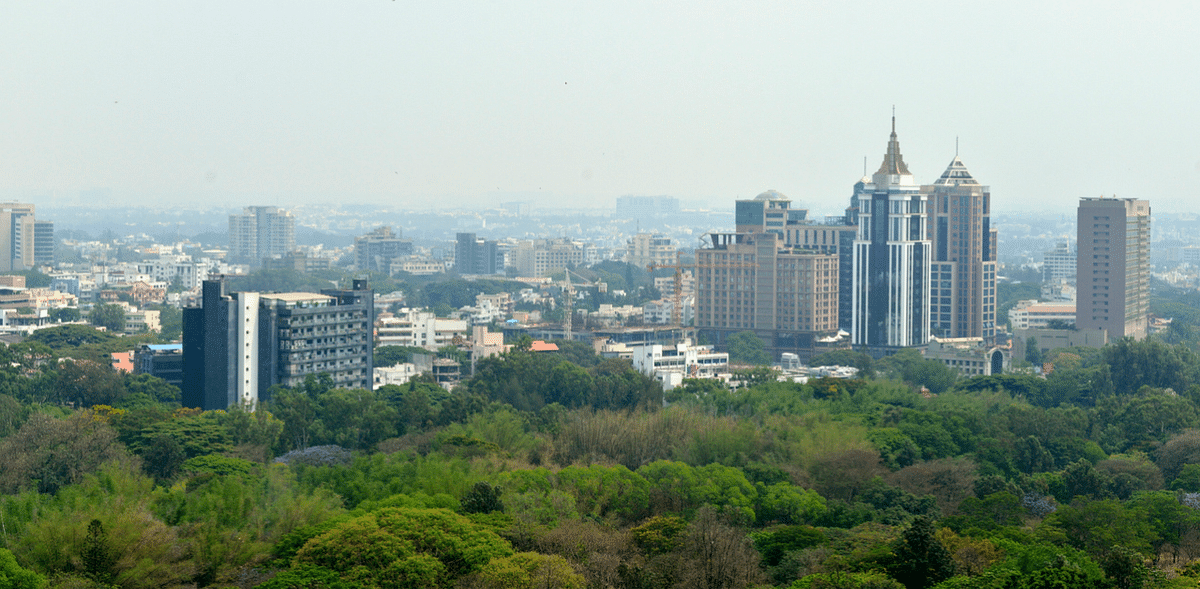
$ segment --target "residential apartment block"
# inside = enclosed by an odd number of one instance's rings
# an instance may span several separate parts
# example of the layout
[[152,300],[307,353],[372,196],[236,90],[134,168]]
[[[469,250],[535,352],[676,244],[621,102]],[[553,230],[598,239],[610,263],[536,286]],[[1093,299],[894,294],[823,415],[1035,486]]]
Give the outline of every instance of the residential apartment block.
[[569,268],[583,265],[586,260],[585,245],[569,239],[562,238],[558,239],[522,240],[511,253],[518,276],[529,277],[542,277]]
[[183,405],[207,410],[224,408],[237,404],[253,406],[267,398],[270,387],[277,384],[290,387],[301,385],[307,376],[328,373],[337,387],[352,388],[372,387],[373,351],[372,328],[374,316],[373,295],[365,280],[355,280],[351,290],[325,290],[320,293],[266,293],[244,292],[226,294],[224,281],[205,281],[202,285],[202,306],[183,309]]
[[371,233],[355,238],[354,248],[356,268],[360,271],[366,271],[389,274],[393,262],[402,260],[413,254],[414,250],[412,240],[402,239],[399,232],[393,233],[389,226],[382,226],[374,229]]
[[670,238],[661,234],[639,233],[630,238],[627,243],[625,261],[630,264],[643,268],[647,268],[651,265],[670,265],[675,263],[675,257],[677,249]]

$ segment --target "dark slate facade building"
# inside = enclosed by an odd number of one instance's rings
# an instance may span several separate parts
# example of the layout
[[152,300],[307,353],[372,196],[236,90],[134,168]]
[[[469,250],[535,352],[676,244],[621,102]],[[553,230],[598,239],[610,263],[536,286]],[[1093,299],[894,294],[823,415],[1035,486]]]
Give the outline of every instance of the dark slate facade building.
[[504,273],[504,254],[499,248],[496,241],[478,239],[474,233],[457,233],[456,237],[455,260],[455,269],[459,275],[484,275]]
[[134,371],[138,374],[148,374],[182,389],[183,379],[183,363],[182,344],[146,344],[134,352]]

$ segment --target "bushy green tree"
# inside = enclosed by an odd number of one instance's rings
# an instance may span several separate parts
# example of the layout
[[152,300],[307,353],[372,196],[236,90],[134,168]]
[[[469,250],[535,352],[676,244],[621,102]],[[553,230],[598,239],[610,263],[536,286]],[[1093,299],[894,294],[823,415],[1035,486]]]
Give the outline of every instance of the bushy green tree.
[[772,360],[770,356],[766,351],[764,342],[752,331],[742,331],[729,336],[726,341],[726,348],[731,363],[758,365],[770,365]]
[[921,589],[932,586],[953,576],[956,568],[952,556],[936,538],[932,521],[926,517],[917,517],[893,547],[893,556],[888,566],[888,572],[908,589]]
[[338,572],[344,581],[375,585],[385,584],[397,587],[449,587],[455,579],[479,570],[493,559],[512,556],[513,552],[508,543],[491,531],[449,511],[433,509],[387,508],[347,521],[308,541],[296,554],[296,563],[314,565]]
[[10,551],[4,548],[0,548],[0,588],[9,589],[40,589],[46,585],[46,579],[34,572],[20,566]]
[[125,311],[121,306],[114,304],[98,304],[89,312],[88,317],[89,323],[100,327],[104,327],[109,333],[120,333],[124,331],[126,322]]

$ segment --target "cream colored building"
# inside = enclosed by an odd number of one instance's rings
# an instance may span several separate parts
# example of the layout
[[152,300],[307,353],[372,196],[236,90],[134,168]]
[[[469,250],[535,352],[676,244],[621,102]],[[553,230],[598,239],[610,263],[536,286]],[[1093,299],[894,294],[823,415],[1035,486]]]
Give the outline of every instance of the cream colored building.
[[660,234],[638,233],[627,241],[626,262],[645,269],[652,264],[659,265],[669,265],[674,264],[677,249],[670,238]]

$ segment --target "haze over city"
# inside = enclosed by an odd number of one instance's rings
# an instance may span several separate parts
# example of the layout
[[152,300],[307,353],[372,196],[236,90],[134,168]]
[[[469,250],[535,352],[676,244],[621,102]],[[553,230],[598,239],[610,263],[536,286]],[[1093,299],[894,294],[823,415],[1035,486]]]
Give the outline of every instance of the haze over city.
[[8,6],[0,22],[0,94],[5,115],[0,131],[0,198],[34,200],[46,205],[105,204],[83,195],[102,187],[116,204],[311,204],[325,201],[385,203],[415,208],[483,206],[517,198],[551,206],[611,207],[617,195],[665,193],[696,207],[728,208],[733,201],[773,188],[820,215],[840,212],[865,166],[873,173],[885,148],[893,104],[906,161],[920,182],[933,181],[957,152],[978,180],[992,187],[997,211],[1071,211],[1080,197],[1104,194],[1155,199],[1156,212],[1182,211],[1200,200],[1193,178],[1200,169],[1200,114],[1188,104],[1197,91],[1196,3],[1011,2],[993,5],[936,2],[674,3],[264,3],[40,2]]

